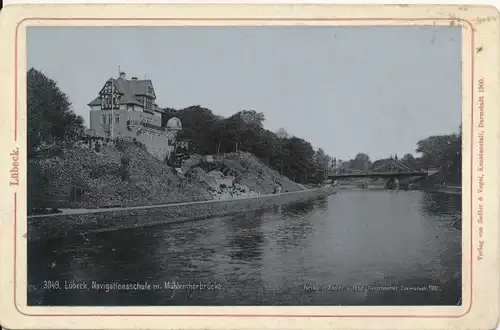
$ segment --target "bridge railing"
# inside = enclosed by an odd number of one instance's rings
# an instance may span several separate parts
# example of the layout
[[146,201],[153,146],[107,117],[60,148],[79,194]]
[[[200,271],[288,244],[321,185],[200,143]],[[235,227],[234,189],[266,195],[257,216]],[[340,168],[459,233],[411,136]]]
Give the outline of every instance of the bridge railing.
[[385,170],[394,171],[394,169],[398,169],[401,170],[408,172],[416,172],[420,171],[416,169],[405,162],[401,160],[397,161],[394,160],[372,169],[370,170],[376,172],[376,171]]

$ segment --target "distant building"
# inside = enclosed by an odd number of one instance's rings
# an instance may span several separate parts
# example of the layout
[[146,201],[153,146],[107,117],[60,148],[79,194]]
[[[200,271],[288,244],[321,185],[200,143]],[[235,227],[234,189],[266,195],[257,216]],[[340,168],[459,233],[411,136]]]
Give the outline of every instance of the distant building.
[[290,136],[286,131],[284,128],[280,128],[277,132],[276,134],[278,137],[279,138],[285,139],[290,137]]
[[183,129],[179,118],[171,118],[165,127],[161,126],[163,110],[155,103],[156,97],[155,91],[151,80],[140,80],[136,77],[127,80],[125,73],[121,72],[119,78],[109,78],[99,92],[97,97],[87,105],[90,107],[90,129],[94,135],[111,138],[122,138],[135,139],[144,144],[149,152],[160,160],[170,156],[174,148],[176,133]]

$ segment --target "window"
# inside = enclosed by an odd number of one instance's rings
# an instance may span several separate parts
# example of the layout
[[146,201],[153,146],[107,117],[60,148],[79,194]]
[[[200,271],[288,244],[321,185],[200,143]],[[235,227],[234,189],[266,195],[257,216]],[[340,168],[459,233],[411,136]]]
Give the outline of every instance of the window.
[[150,99],[146,97],[144,97],[142,98],[143,104],[143,106],[145,110],[149,110],[150,111],[152,109],[153,105],[153,101]]
[[119,123],[119,115],[115,115],[115,123]]
[[101,124],[105,124],[106,122],[106,115],[102,115],[101,118]]
[[101,105],[102,103],[102,108],[105,109],[109,109],[111,104],[110,99],[108,95],[106,95],[102,98]]
[[121,96],[119,95],[113,95],[113,98],[111,98],[111,95],[107,94],[106,95],[102,95],[101,100],[101,105],[102,109],[110,109],[112,104],[114,109],[119,109],[120,105]]

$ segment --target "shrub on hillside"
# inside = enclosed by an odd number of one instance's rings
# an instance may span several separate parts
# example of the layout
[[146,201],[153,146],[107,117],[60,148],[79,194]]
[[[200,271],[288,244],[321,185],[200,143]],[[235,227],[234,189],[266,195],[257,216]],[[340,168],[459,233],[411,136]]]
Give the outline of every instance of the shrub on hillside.
[[39,208],[44,206],[44,202],[41,197],[44,192],[47,182],[46,178],[42,176],[42,171],[39,163],[35,161],[36,162],[28,162],[28,169],[27,200],[27,205],[28,211],[34,209]]
[[117,167],[117,166],[107,163],[103,164],[97,164],[93,167],[88,168],[89,174],[89,175],[92,179],[96,179],[106,175],[116,175]]
[[128,155],[123,155],[120,160],[121,164],[120,171],[120,175],[123,181],[128,180],[129,176],[129,172],[130,158]]
[[99,153],[101,150],[101,146],[99,142],[96,142],[95,147],[95,151]]
[[124,152],[128,141],[120,138],[115,141],[115,146],[118,151],[123,152]]

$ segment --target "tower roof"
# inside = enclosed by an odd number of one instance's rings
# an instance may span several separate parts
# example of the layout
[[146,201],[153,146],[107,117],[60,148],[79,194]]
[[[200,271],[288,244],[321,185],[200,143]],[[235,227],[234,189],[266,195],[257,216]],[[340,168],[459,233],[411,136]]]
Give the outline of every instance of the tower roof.
[[[117,78],[110,78],[106,81],[111,83],[113,85],[121,96],[120,100],[120,104],[127,104],[144,105],[139,98],[141,96],[148,96],[156,99],[153,85],[151,79],[139,80],[135,77],[129,80],[127,80],[124,74]],[[101,95],[98,96],[88,104],[89,106],[100,105],[102,99]],[[153,107],[157,109],[157,106]]]
[[182,125],[180,119],[176,117],[171,117],[167,122],[166,127],[172,129],[182,129]]

